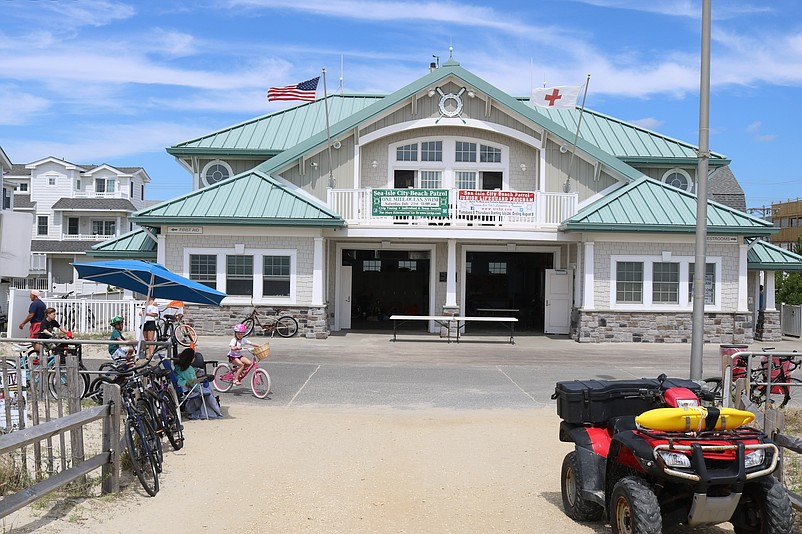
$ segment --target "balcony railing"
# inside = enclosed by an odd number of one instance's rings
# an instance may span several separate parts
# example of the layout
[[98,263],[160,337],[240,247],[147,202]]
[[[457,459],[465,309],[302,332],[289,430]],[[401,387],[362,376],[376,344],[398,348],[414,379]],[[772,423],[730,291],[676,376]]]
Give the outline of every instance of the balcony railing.
[[[495,202],[499,213],[494,213],[494,206],[479,206],[479,212],[466,212],[464,202],[461,207],[459,201],[459,190],[449,190],[447,216],[418,216],[404,215],[382,216],[373,215],[372,205],[373,199],[373,191],[370,187],[363,189],[328,189],[328,206],[341,215],[349,226],[373,226],[414,225],[427,226],[435,225],[454,226],[491,226],[522,229],[545,228],[554,228],[577,212],[578,198],[577,193],[513,192],[504,192],[520,194],[532,200],[517,204],[525,207],[521,214],[504,214],[504,202]],[[489,192],[476,192],[481,196]]]
[[106,235],[96,234],[62,234],[62,240],[78,241],[82,240],[87,241],[104,241],[118,236],[115,234]]
[[72,191],[72,198],[114,198],[129,199],[130,195],[126,192],[122,191],[108,192],[84,191]]

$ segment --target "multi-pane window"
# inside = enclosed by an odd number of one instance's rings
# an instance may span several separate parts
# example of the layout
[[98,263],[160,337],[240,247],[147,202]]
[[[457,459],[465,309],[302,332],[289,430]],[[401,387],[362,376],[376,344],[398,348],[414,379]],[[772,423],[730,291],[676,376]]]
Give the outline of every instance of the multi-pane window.
[[55,186],[56,184],[56,177],[54,176],[48,176],[48,185],[51,186]]
[[92,221],[92,235],[115,235],[116,227],[115,221]]
[[290,256],[263,256],[263,296],[268,297],[290,297],[290,272],[291,260]]
[[476,143],[467,142],[461,141],[456,141],[455,162],[476,162]]
[[456,187],[459,189],[477,189],[477,173],[474,171],[458,171],[455,173],[456,179]]
[[75,217],[68,217],[68,235],[79,235],[79,218]]
[[381,260],[363,260],[363,272],[371,271],[376,272],[381,272]]
[[480,161],[484,163],[501,163],[501,149],[492,146],[480,145]]
[[37,235],[48,235],[48,216],[37,216]]
[[228,295],[253,296],[253,256],[237,255],[226,255],[226,292]]
[[679,263],[672,262],[662,263],[653,263],[652,300],[655,303],[679,304]]
[[442,141],[428,141],[421,143],[421,161],[438,162],[442,161]]
[[616,262],[616,301],[619,303],[641,303],[643,290],[643,276],[644,264],[641,262]]
[[217,285],[216,279],[217,265],[217,256],[212,254],[205,254],[201,255],[189,255],[189,278],[207,286],[216,289]]
[[108,192],[115,192],[115,179],[109,179],[99,178],[95,180],[95,192],[99,193]]
[[396,157],[397,161],[417,161],[417,151],[418,147],[417,143],[397,147],[396,152]]
[[18,185],[17,190],[20,192],[27,192],[28,190],[28,184],[27,182],[23,182]]
[[399,270],[413,271],[417,271],[417,264],[416,260],[398,260],[398,266]]
[[441,188],[442,184],[442,171],[420,171],[420,187],[423,189],[436,189]]
[[[706,263],[704,300],[705,305],[715,305],[715,299],[716,265],[713,263]],[[693,295],[695,263],[690,263],[689,266],[688,302],[693,302]]]
[[507,262],[488,262],[488,270],[490,274],[507,274]]

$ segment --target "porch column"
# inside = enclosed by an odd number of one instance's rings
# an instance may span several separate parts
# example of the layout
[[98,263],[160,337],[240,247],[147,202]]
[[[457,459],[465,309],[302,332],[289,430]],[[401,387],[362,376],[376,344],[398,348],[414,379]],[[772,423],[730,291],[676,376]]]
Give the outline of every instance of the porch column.
[[776,292],[775,283],[775,271],[764,271],[765,278],[764,289],[764,307],[766,311],[776,311],[775,290]]
[[[748,313],[749,308],[748,303],[748,287],[747,264],[747,253],[750,246],[743,244],[739,246],[739,260],[738,271],[739,277],[738,288],[738,313]],[[718,272],[719,276],[722,274]]]
[[320,237],[316,237],[314,240],[313,263],[312,294],[311,306],[321,306],[324,304],[323,299],[323,290],[324,284],[323,280],[324,276],[323,262],[324,256],[324,238]]
[[595,307],[595,302],[594,287],[595,283],[594,262],[594,242],[584,242],[584,249],[583,284],[583,295],[582,308],[585,310],[593,310]]
[[447,266],[446,295],[445,308],[456,308],[457,306],[456,262],[456,240],[452,239],[448,239]]

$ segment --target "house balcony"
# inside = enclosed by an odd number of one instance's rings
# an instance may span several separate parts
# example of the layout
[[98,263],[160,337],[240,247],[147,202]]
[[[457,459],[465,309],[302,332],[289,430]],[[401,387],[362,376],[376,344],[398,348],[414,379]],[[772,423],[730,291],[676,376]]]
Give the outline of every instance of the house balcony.
[[62,234],[61,239],[64,241],[103,241],[117,237],[116,234],[107,235],[101,234]]
[[556,193],[533,191],[481,191],[467,190],[379,189],[366,188],[362,189],[328,189],[328,208],[340,214],[349,226],[366,226],[375,227],[405,225],[414,226],[501,227],[519,229],[556,229],[561,222],[575,214],[578,209],[578,195],[574,193]]
[[73,191],[71,198],[80,199],[78,198],[99,199],[130,199],[130,194],[126,191],[105,192],[87,191]]

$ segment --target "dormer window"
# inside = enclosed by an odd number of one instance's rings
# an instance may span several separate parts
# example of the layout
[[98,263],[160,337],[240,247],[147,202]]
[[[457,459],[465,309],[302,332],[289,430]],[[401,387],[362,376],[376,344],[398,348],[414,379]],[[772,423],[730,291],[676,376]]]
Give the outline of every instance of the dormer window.
[[220,160],[214,160],[206,165],[201,174],[203,180],[207,186],[218,183],[231,177],[233,174],[231,167],[225,162]]
[[693,188],[693,184],[689,173],[681,169],[675,168],[668,171],[663,175],[662,180],[664,183],[685,191],[691,191]]

